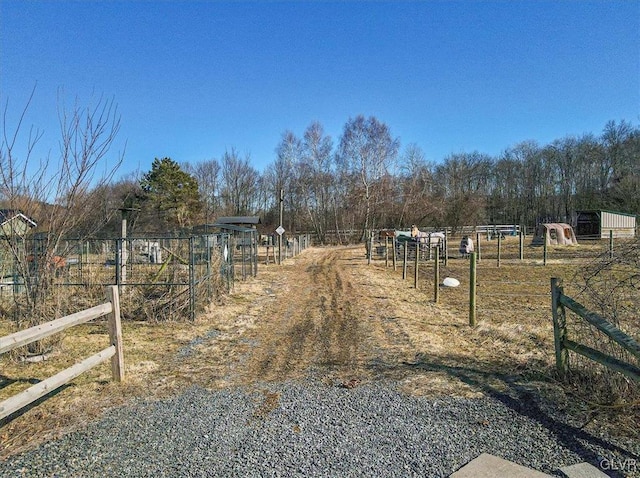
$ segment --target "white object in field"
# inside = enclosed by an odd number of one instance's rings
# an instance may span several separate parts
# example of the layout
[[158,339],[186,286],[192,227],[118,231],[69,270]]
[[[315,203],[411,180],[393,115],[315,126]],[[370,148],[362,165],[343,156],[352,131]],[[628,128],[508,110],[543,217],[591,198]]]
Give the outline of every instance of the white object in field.
[[443,280],[442,285],[448,287],[456,287],[460,285],[460,283],[457,279],[449,277],[448,277]]

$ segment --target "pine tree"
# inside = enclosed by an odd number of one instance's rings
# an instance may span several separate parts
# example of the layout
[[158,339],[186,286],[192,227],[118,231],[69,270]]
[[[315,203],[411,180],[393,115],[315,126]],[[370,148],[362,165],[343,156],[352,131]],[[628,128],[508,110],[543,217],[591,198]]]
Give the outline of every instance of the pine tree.
[[198,213],[200,206],[200,200],[197,181],[194,177],[182,170],[178,163],[166,156],[162,159],[155,158],[150,171],[144,175],[140,183],[145,195],[145,202],[149,208],[155,212],[163,227],[170,229],[174,227],[183,228],[192,224]]

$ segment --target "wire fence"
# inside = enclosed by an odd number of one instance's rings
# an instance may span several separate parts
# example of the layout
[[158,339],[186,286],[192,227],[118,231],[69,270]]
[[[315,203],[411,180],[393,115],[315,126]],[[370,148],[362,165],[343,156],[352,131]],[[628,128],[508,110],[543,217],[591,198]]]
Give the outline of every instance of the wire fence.
[[[232,289],[235,280],[244,280],[258,275],[258,263],[269,262],[269,254],[273,257],[274,251],[261,243],[260,237],[255,229],[243,228],[239,231],[210,233],[185,237],[148,236],[111,239],[66,239],[59,244],[54,253],[44,254],[50,245],[42,238],[33,238],[22,241],[14,250],[16,254],[0,248],[0,300],[17,303],[46,276],[57,295],[69,296],[64,310],[79,308],[102,294],[105,286],[116,285],[120,288],[123,318],[141,320],[164,320],[193,319],[215,300]],[[285,238],[281,261],[295,256],[311,245],[307,234]]]
[[[219,293],[231,287],[235,274],[237,254],[228,252],[233,249],[233,238],[228,234],[212,234],[207,236],[123,238],[112,240],[91,239],[87,240],[67,239],[60,244],[56,251],[57,262],[51,285],[61,294],[88,296],[99,295],[106,285],[118,285],[122,294],[123,316],[140,320],[165,320],[171,318],[193,318]],[[16,264],[19,258],[14,258],[11,264],[3,263],[2,293],[4,297],[10,296],[15,300],[19,300],[21,295],[28,293],[28,285],[37,283],[39,275],[43,269],[51,267],[51,259],[37,253],[46,246],[35,239],[25,242],[25,250],[35,252],[26,256],[29,263],[27,277]],[[247,267],[241,261],[239,267]]]
[[[482,325],[480,332],[498,343],[508,340],[525,351],[532,345],[546,349],[549,360],[548,366],[552,364],[553,344],[551,277],[565,277],[568,291],[595,312],[637,340],[640,336],[640,324],[636,315],[640,305],[640,254],[638,240],[618,239],[613,248],[610,241],[602,240],[576,246],[554,247],[555,260],[532,255],[539,249],[530,250],[529,259],[522,257],[521,239],[514,238],[499,245],[497,239],[481,245],[481,252],[475,252],[472,257],[452,247],[443,246],[447,254],[438,254],[434,246],[425,246],[413,241],[405,242],[390,255],[388,239],[371,247],[373,259],[380,266],[384,260],[385,269],[393,267],[406,282],[405,287],[415,287],[425,292],[425,299],[438,302],[472,325]],[[638,387],[623,377],[578,356],[572,359],[572,371],[581,389],[611,397],[637,397]],[[567,327],[576,341],[637,366],[638,362],[585,323],[568,314]],[[455,287],[444,287],[445,278],[454,278]],[[482,260],[475,261],[481,253]]]

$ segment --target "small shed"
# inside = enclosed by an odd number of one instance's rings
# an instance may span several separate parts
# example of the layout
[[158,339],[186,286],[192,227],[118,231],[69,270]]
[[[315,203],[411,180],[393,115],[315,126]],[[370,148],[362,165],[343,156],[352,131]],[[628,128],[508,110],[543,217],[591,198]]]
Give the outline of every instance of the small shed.
[[16,272],[13,255],[9,247],[7,240],[19,239],[18,246],[22,253],[27,254],[24,250],[25,245],[23,240],[30,231],[37,226],[36,222],[31,219],[17,209],[0,209],[0,292],[6,287],[19,287],[16,277]]
[[613,234],[613,237],[620,238],[631,238],[635,237],[636,223],[636,215],[602,210],[586,210],[577,212],[576,227],[576,235],[581,238],[588,239],[596,239],[609,238],[610,230]]
[[563,223],[542,223],[537,225],[534,237],[532,241],[532,245],[542,245],[546,243],[546,245],[578,245],[573,228],[569,224]]

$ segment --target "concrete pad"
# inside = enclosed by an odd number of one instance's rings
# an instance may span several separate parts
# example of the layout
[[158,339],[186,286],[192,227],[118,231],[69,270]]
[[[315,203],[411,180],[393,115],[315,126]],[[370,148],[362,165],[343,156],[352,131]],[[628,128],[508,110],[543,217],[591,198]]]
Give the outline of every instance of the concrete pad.
[[550,475],[522,466],[493,455],[484,453],[479,456],[457,471],[450,475],[450,478],[552,478]]
[[609,476],[599,469],[592,465],[585,462],[577,464],[560,468],[560,471],[565,474],[569,478],[609,478]]

